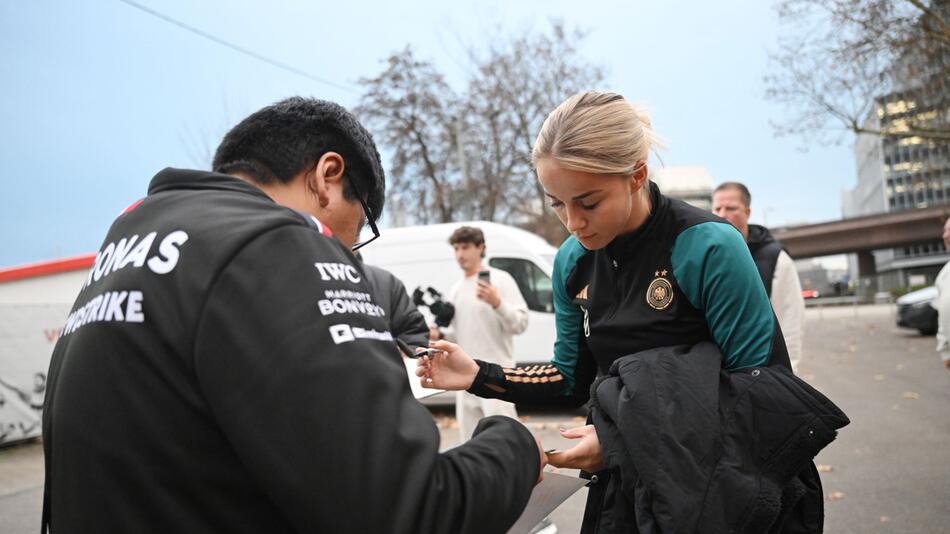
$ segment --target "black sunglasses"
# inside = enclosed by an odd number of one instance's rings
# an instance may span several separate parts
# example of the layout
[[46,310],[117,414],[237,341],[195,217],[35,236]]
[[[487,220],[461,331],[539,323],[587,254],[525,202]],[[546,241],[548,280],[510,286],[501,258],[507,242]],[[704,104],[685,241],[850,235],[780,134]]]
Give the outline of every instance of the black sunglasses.
[[373,233],[373,237],[369,238],[368,240],[356,243],[350,248],[354,252],[367,245],[381,236],[376,223],[374,214],[367,204],[362,193],[356,183],[355,179],[350,177],[349,181],[354,193],[355,193],[367,219],[367,221]]

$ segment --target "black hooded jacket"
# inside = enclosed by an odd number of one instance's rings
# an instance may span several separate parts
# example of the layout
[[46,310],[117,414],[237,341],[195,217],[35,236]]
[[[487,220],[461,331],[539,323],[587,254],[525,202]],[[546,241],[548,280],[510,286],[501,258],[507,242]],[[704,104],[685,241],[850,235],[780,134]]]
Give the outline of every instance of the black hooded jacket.
[[773,281],[778,258],[783,249],[781,243],[775,240],[768,229],[762,226],[754,224],[749,224],[747,242],[752,256],[766,289],[767,294],[771,297]]
[[430,413],[413,397],[384,314],[353,255],[321,225],[275,203],[259,189],[232,176],[167,168],[152,179],[147,196],[114,221],[52,355],[43,418],[46,478],[44,514],[53,532],[404,532],[504,532],[519,516],[539,475],[538,450],[532,435],[517,421],[499,417],[483,420],[470,443],[439,454],[439,434]]
[[637,532],[641,534],[714,533],[819,533],[823,527],[823,497],[812,458],[835,438],[838,429],[850,423],[847,417],[826,397],[781,366],[747,368],[731,373],[721,369],[722,356],[714,343],[703,342],[696,345],[652,349],[616,360],[607,375],[597,379],[591,389],[591,417],[603,450],[604,463],[613,474],[603,483],[613,485],[599,512],[598,533]]

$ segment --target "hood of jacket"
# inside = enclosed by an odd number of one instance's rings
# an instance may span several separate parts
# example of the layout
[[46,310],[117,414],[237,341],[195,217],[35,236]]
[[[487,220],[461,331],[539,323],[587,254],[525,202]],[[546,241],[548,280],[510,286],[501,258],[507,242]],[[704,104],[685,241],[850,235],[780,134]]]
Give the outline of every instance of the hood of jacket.
[[748,232],[747,243],[753,254],[757,250],[769,244],[777,242],[769,230],[769,229],[763,226],[755,224],[748,224]]

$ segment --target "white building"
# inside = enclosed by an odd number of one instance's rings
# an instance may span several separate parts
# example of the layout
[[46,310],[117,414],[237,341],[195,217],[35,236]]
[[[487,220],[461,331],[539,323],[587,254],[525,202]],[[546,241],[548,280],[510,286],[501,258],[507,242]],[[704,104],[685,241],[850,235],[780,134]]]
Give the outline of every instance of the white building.
[[660,167],[653,170],[651,178],[658,186],[661,192],[668,197],[679,199],[706,211],[711,211],[712,205],[713,179],[706,167],[698,166],[676,166],[674,167]]

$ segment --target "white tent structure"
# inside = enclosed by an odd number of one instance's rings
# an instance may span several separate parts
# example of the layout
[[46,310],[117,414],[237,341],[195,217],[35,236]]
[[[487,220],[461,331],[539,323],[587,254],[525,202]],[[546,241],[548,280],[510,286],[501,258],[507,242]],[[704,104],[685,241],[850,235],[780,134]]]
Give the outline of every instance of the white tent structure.
[[94,254],[4,269],[0,269],[0,445],[35,437],[41,435],[41,416],[46,387],[46,376],[52,351],[72,305],[95,258]]

